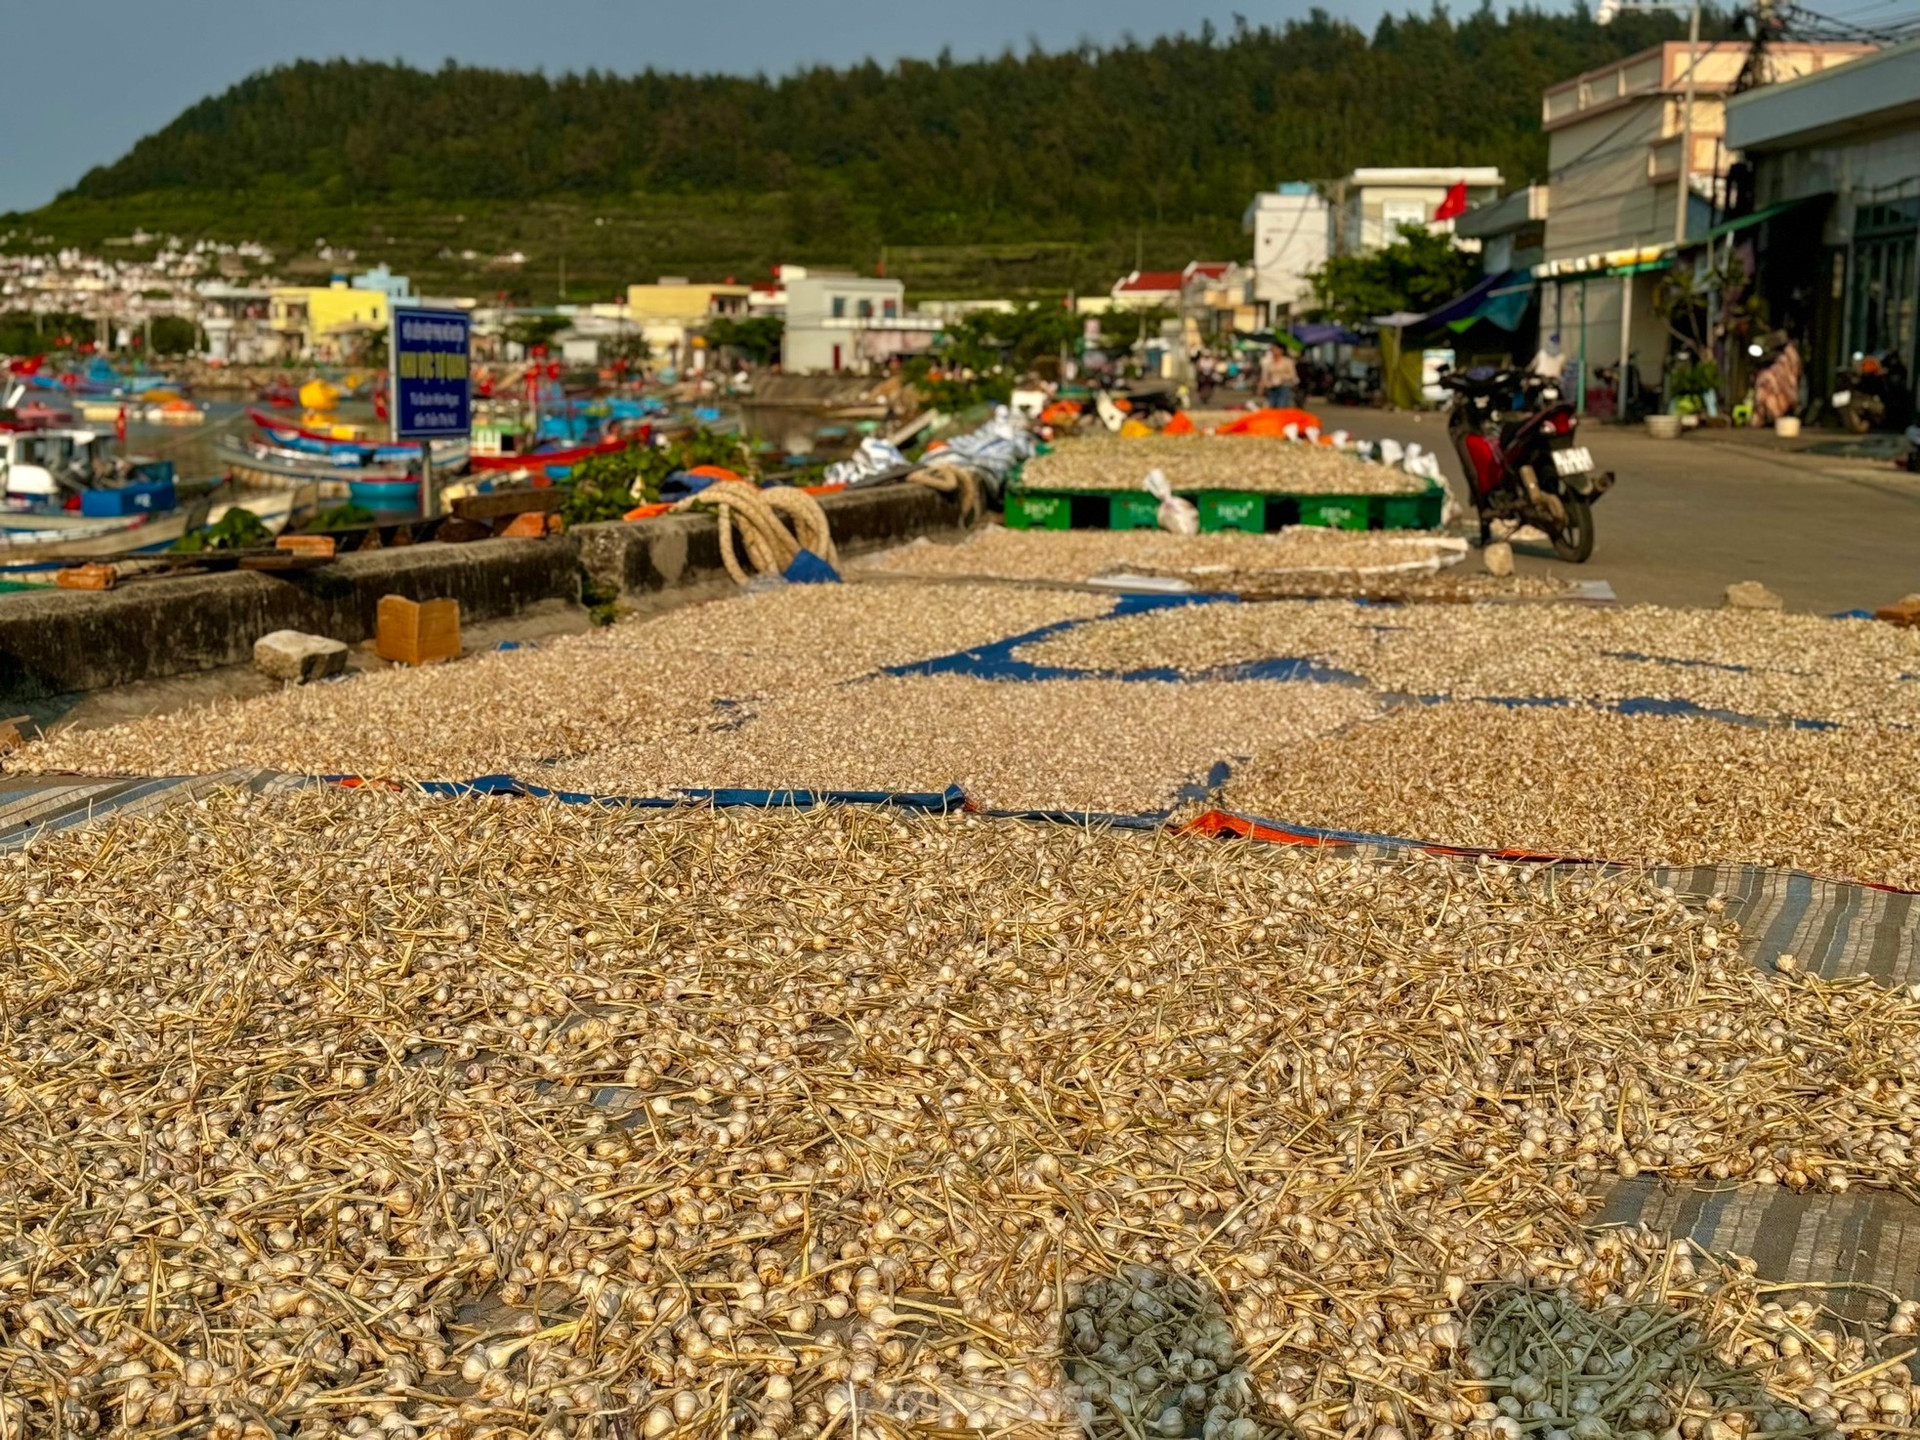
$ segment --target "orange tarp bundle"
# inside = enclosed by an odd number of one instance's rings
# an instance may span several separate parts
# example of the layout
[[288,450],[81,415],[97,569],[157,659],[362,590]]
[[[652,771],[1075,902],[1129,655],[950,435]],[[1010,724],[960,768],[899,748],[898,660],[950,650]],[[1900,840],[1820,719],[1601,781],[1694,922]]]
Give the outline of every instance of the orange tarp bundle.
[[1192,435],[1197,433],[1197,428],[1189,415],[1184,411],[1175,415],[1159,432],[1164,435]]
[[1070,400],[1059,400],[1048,405],[1041,413],[1039,418],[1041,423],[1051,425],[1062,425],[1076,420],[1082,412],[1080,404]]
[[1297,408],[1268,408],[1249,413],[1217,427],[1215,433],[1222,435],[1247,435],[1283,438],[1288,425],[1294,425],[1302,437],[1309,428],[1320,428],[1321,422],[1317,416]]

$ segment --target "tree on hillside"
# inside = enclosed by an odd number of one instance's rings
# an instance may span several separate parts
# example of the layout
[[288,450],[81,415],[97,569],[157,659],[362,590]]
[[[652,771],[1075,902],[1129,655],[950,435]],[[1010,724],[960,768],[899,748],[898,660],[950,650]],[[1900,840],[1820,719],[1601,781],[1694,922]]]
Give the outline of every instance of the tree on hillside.
[[1602,27],[1586,12],[1496,11],[1487,4],[1456,21],[1443,8],[1383,21],[1371,36],[1322,10],[1290,23],[1050,53],[808,69],[782,78],[598,73],[552,77],[451,65],[434,72],[371,62],[302,62],[257,74],[193,107],[113,164],[88,173],[69,195],[112,202],[160,192],[216,196],[225,211],[251,192],[284,207],[400,200],[524,202],[549,198],[725,194],[783,196],[787,245],[805,253],[869,253],[880,245],[947,244],[1058,238],[1082,241],[1145,227],[1237,219],[1252,193],[1283,178],[1329,178],[1366,164],[1496,164],[1515,184],[1545,169],[1537,106],[1543,87],[1680,33],[1672,15],[1628,12]]

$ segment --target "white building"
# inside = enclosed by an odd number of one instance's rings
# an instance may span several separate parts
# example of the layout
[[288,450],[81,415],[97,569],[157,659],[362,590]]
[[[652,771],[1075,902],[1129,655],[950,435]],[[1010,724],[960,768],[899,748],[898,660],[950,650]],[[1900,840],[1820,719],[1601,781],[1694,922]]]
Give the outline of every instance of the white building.
[[790,268],[785,278],[786,320],[782,346],[782,366],[787,373],[863,373],[898,356],[921,353],[930,348],[942,325],[937,318],[907,312],[902,280],[842,273],[793,275]]
[[205,281],[200,287],[199,325],[205,337],[207,359],[228,364],[269,363],[279,352],[279,337],[273,332],[270,322],[272,292],[270,288],[238,286],[222,281]]
[[1400,238],[1400,226],[1411,224],[1450,234],[1453,228],[1452,220],[1436,221],[1434,217],[1455,187],[1464,184],[1466,204],[1469,208],[1498,198],[1504,179],[1496,167],[1452,167],[1361,168],[1333,185],[1328,252],[1332,255],[1353,255],[1384,248]]
[[1253,235],[1254,299],[1273,321],[1304,304],[1312,292],[1309,276],[1333,256],[1352,255],[1383,248],[1398,239],[1401,225],[1412,224],[1451,234],[1454,221],[1434,219],[1455,187],[1464,184],[1468,208],[1497,198],[1504,180],[1496,167],[1453,167],[1359,168],[1343,179],[1329,182],[1290,181],[1254,197],[1243,217],[1243,227]]
[[1309,182],[1283,182],[1277,190],[1256,195],[1243,216],[1243,228],[1253,236],[1254,301],[1266,307],[1269,316],[1300,306],[1312,293],[1308,275],[1326,264],[1331,234],[1330,208],[1324,195]]

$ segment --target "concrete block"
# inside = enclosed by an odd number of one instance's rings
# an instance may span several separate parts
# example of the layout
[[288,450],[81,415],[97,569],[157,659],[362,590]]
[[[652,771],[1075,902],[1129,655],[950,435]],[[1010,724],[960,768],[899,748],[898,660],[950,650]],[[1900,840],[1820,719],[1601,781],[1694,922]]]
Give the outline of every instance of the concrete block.
[[294,683],[304,683],[345,672],[349,646],[339,641],[294,630],[277,630],[259,638],[254,644],[254,663],[261,672],[273,678]]
[[1785,607],[1783,599],[1759,581],[1742,581],[1726,586],[1723,608],[1765,611],[1783,611]]

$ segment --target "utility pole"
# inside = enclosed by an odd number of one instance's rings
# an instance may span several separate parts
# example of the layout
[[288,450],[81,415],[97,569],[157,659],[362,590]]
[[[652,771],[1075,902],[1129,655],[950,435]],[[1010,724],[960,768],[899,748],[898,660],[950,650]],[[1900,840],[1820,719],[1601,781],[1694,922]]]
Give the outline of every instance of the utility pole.
[[1683,246],[1687,238],[1687,223],[1690,206],[1690,180],[1701,8],[1699,0],[1694,0],[1691,10],[1681,132],[1681,146],[1678,160],[1675,229],[1674,239],[1676,247]]

